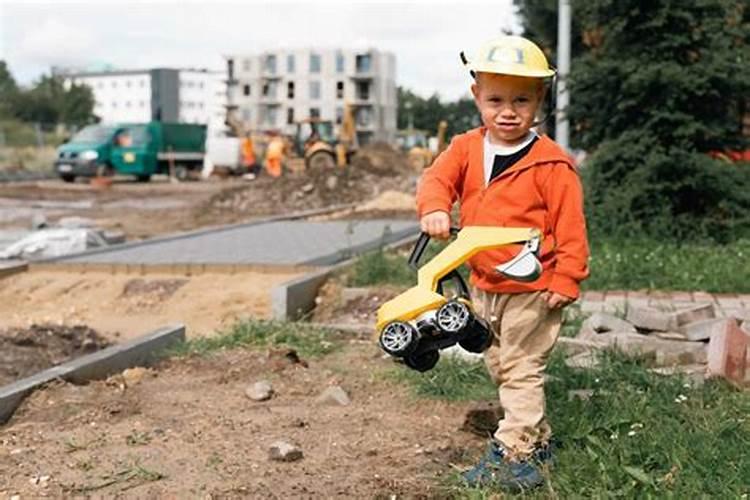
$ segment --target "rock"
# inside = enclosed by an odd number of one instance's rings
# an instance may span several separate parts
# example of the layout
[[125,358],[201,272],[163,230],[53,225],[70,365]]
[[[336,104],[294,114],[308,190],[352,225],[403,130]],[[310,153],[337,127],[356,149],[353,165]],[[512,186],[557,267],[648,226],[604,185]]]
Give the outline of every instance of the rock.
[[596,390],[590,389],[580,389],[576,390],[568,390],[568,401],[571,401],[575,399],[578,399],[582,401],[586,401],[590,399],[594,394]]
[[338,184],[338,179],[337,177],[332,175],[327,178],[325,183],[326,187],[329,190],[335,190]]
[[650,335],[627,333],[622,334],[611,332],[598,335],[597,342],[602,344],[605,348],[616,349],[630,355],[641,355],[651,356],[658,362],[673,364],[688,364],[705,362],[706,353],[704,344],[700,343],[659,339]]
[[284,441],[276,441],[269,449],[269,459],[276,461],[290,462],[299,460],[303,458],[303,452],[298,446]]
[[677,328],[688,324],[706,320],[713,319],[716,317],[715,308],[713,303],[706,303],[689,308],[680,310],[673,314],[673,326]]
[[556,344],[555,348],[560,349],[569,356],[572,356],[584,353],[589,353],[597,350],[601,348],[600,344],[592,340],[588,340],[566,337],[559,337]]
[[271,398],[274,392],[272,386],[268,381],[263,380],[257,382],[246,388],[245,395],[250,399],[254,401],[265,401]]
[[150,374],[150,370],[146,368],[142,367],[134,367],[126,369],[122,372],[122,376],[125,382],[125,386],[131,387],[136,385],[142,381],[144,377]]
[[596,312],[584,321],[584,324],[588,323],[589,327],[597,333],[602,333],[615,331],[618,332],[636,332],[635,328],[631,323],[611,314],[603,312]]
[[596,337],[597,333],[592,326],[590,322],[584,321],[582,324],[580,329],[576,335],[575,339],[586,341],[591,340]]
[[693,341],[709,340],[714,334],[721,332],[726,329],[729,322],[735,320],[727,318],[721,318],[717,319],[707,319],[686,324],[680,327],[680,331],[686,339]]
[[747,360],[748,336],[739,326],[736,320],[732,319],[726,325],[723,330],[712,335],[708,346],[708,371],[710,376],[719,376],[733,382],[742,383],[745,377]]
[[497,428],[499,420],[503,418],[504,414],[503,410],[498,403],[490,402],[478,403],[474,408],[469,409],[466,414],[462,425],[461,430],[486,438],[488,436],[493,434]]
[[345,406],[351,404],[351,400],[346,392],[339,386],[330,386],[323,391],[318,397],[316,401],[321,404],[336,406],[336,405]]
[[594,352],[584,352],[568,358],[565,361],[566,366],[577,369],[591,369],[596,367],[600,364],[598,358]]
[[302,194],[303,193],[308,194],[314,190],[314,184],[312,183],[308,183],[301,187]]
[[669,331],[673,323],[672,316],[668,313],[645,307],[630,306],[628,310],[626,318],[628,322],[638,328],[646,330]]
[[650,336],[656,337],[660,339],[666,340],[681,341],[688,341],[684,333],[678,332],[655,332],[657,331],[649,333]]

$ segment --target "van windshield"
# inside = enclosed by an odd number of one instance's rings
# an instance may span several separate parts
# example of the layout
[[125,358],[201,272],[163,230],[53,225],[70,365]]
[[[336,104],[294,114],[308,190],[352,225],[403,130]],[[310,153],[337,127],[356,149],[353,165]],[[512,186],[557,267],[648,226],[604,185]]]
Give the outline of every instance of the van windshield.
[[88,125],[72,137],[71,142],[98,143],[108,141],[114,131],[114,127],[110,127],[98,125]]

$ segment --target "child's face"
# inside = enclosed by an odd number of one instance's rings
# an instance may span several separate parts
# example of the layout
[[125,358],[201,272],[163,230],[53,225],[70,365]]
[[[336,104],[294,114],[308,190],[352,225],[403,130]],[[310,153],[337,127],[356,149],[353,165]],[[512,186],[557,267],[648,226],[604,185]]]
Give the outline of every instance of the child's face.
[[543,100],[544,94],[544,87],[541,79],[486,73],[478,73],[476,82],[471,88],[484,125],[487,129],[493,143],[511,146],[517,144],[525,138],[534,121],[538,108]]

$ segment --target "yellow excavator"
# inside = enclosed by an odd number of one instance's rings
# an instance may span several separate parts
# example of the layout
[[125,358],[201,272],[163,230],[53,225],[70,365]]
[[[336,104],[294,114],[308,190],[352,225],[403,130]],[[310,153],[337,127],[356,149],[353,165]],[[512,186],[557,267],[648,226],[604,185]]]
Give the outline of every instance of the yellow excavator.
[[329,120],[324,120],[317,118],[310,118],[296,122],[297,126],[294,143],[294,148],[298,156],[304,157],[306,169],[322,169],[338,167],[344,167],[350,163],[351,158],[356,152],[356,126],[351,108],[348,104],[344,106],[344,111],[338,134],[334,134],[334,123]]
[[433,154],[428,145],[428,139],[427,132],[419,130],[413,129],[406,130],[402,135],[402,140],[407,152],[409,164],[416,170],[419,171],[430,166],[436,156],[440,154],[446,147],[445,140],[445,136],[447,128],[447,121],[441,120],[438,125],[437,130],[437,152]]

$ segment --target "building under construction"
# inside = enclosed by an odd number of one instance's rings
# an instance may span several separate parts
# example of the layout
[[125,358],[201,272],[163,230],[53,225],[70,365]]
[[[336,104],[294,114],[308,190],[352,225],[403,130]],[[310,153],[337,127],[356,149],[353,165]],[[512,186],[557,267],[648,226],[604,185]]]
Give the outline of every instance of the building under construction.
[[357,140],[361,145],[374,141],[392,142],[395,138],[397,105],[396,86],[396,63],[394,54],[375,50],[298,49],[226,56],[228,79],[228,110],[248,130],[276,130],[293,136],[297,122],[308,119],[330,120],[338,126],[343,122],[346,104],[351,107],[356,122]]

